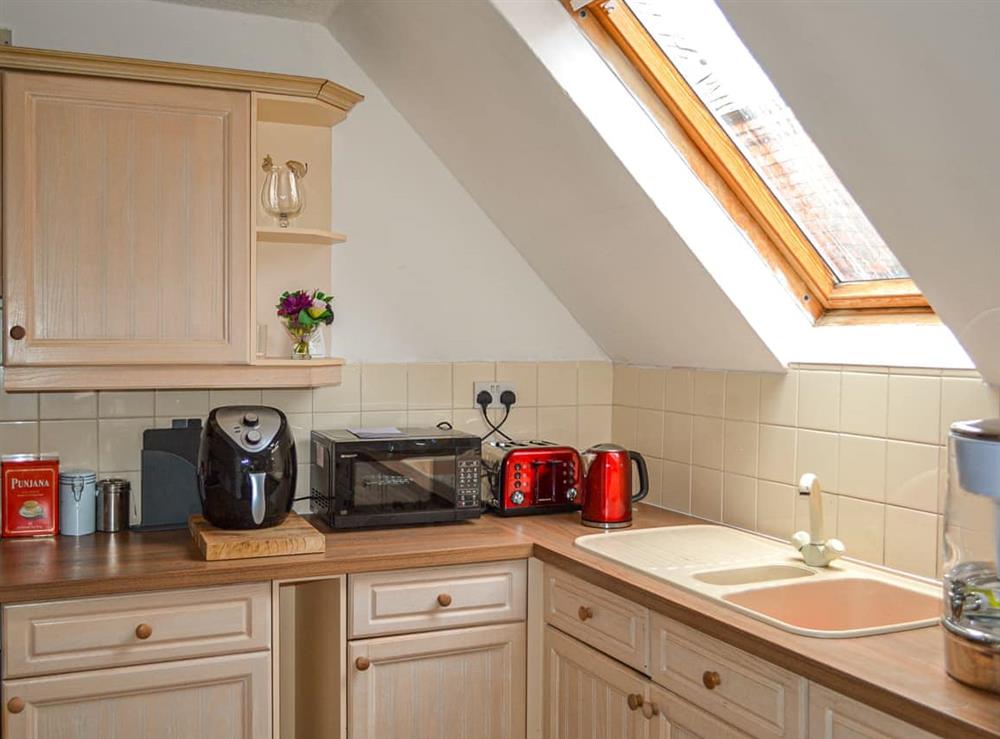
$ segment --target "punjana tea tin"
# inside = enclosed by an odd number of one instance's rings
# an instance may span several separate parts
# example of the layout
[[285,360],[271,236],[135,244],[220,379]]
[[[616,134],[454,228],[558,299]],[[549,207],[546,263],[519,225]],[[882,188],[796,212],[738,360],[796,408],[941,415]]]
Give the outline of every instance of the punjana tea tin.
[[58,489],[59,465],[58,456],[54,454],[33,455],[5,455],[0,460],[0,475],[2,479],[2,537],[28,537],[51,536],[56,534],[59,520],[58,503]]

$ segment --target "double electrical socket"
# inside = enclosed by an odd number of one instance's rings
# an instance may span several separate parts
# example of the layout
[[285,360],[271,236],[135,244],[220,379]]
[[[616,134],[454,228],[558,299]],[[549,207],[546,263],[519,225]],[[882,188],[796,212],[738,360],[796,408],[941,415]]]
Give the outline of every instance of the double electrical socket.
[[516,393],[515,384],[508,382],[488,381],[486,382],[474,382],[473,397],[472,395],[473,406],[478,407],[477,399],[480,392],[485,391],[489,392],[493,399],[487,408],[495,408],[499,409],[504,407],[499,400],[502,393],[509,390]]

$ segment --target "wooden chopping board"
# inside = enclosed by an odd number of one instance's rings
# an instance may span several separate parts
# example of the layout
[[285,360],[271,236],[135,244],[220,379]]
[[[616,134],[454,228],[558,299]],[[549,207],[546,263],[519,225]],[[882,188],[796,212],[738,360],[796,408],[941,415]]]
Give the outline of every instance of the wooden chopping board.
[[325,553],[327,539],[305,519],[293,512],[280,525],[263,529],[245,530],[229,530],[217,528],[208,522],[200,514],[189,517],[189,530],[204,558],[209,561],[253,558],[318,553]]

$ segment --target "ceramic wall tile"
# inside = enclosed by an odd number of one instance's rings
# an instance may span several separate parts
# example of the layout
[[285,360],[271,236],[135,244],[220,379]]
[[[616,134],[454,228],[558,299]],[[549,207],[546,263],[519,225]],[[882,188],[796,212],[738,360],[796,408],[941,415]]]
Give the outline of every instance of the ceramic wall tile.
[[[539,438],[538,427],[538,409],[534,407],[514,407],[511,412],[507,421],[504,425],[502,430],[514,439],[535,439]],[[498,411],[494,422],[498,424],[504,411]]]
[[352,412],[335,412],[313,413],[313,428],[317,430],[324,430],[339,429],[359,427],[361,424],[361,411],[356,411]]
[[840,435],[839,466],[837,492],[857,498],[881,502],[885,502],[886,470],[886,439],[848,435]]
[[668,369],[665,378],[665,410],[682,413],[693,413],[694,381],[693,371],[686,369]]
[[638,409],[637,414],[636,450],[645,456],[663,458],[663,412],[644,409]]
[[39,419],[47,420],[93,419],[97,417],[97,392],[52,392],[39,394]]
[[884,564],[889,567],[928,577],[936,577],[938,553],[937,515],[889,505],[885,509]]
[[571,406],[576,404],[578,392],[577,373],[577,366],[575,362],[546,362],[538,364],[538,398],[537,402],[539,406]]
[[725,400],[725,392],[726,372],[698,370],[694,372],[694,397],[693,406],[695,414],[706,416],[720,417],[724,416]]
[[591,405],[610,405],[613,401],[613,388],[614,384],[613,365],[609,362],[580,362],[578,366],[578,393],[577,402],[580,406]]
[[[155,415],[155,393],[151,391],[101,391],[98,396],[98,416],[104,418],[127,417],[151,417]],[[251,391],[256,393],[257,402],[259,402],[260,395],[259,391]],[[222,405],[226,403],[218,403]]]
[[663,448],[663,455],[665,459],[687,464],[691,463],[692,445],[693,416],[679,413],[667,412],[664,415]]
[[802,370],[799,374],[798,419],[797,423],[800,428],[833,431],[840,430],[841,373],[837,372]]
[[665,394],[666,370],[659,368],[641,368],[639,372],[638,404],[640,408],[655,410],[663,410],[665,406]]
[[262,391],[262,404],[268,406],[277,408],[286,414],[293,413],[312,413],[312,400],[313,390],[306,388],[294,388],[292,389],[266,389]]
[[[209,404],[212,409],[223,406],[252,405],[262,405],[262,391],[258,389],[235,389],[233,390],[209,390]],[[139,404],[136,400],[133,405],[137,411]],[[101,402],[103,405],[105,393],[101,393]],[[126,393],[118,393],[123,396]]]
[[721,521],[722,509],[722,471],[694,466],[692,470],[691,505],[691,513],[696,516],[713,521]]
[[717,469],[721,469],[723,465],[723,419],[695,416],[693,422],[692,445],[692,460],[695,465]]
[[634,407],[638,406],[639,380],[639,368],[629,365],[615,364],[613,372],[613,401],[615,405]]
[[417,410],[444,409],[451,409],[453,400],[452,369],[451,363],[421,363],[407,365],[407,408]]
[[904,375],[889,375],[888,437],[894,439],[927,443],[937,443],[940,436],[941,378],[935,377]]
[[364,427],[393,427],[402,428],[407,426],[407,412],[404,408],[397,410],[363,410],[361,413],[361,425]]
[[[39,423],[39,448],[43,450],[57,450],[60,458],[60,466],[63,470],[77,468],[98,471],[98,422],[95,418],[83,420],[47,420]],[[137,466],[133,466],[126,469],[137,469]]]
[[663,487],[661,495],[661,503],[664,507],[681,512],[690,512],[691,500],[691,465],[664,460],[662,464],[662,473]]
[[[0,455],[13,454],[33,454],[39,452],[39,434],[37,421],[6,421],[0,423]],[[56,448],[45,451],[58,451]]]
[[794,533],[795,523],[795,500],[797,493],[793,486],[759,479],[757,489],[756,527],[759,532],[784,539],[789,538]]
[[757,472],[758,446],[758,424],[749,422],[726,420],[724,426],[724,469],[728,472],[755,476]]
[[[463,408],[461,409],[453,409],[452,414],[454,428],[469,433],[482,437],[486,437],[489,429],[483,420],[479,409]],[[521,409],[513,409],[512,416],[516,413],[520,414]]]
[[2,390],[3,376],[3,367],[0,367],[0,421],[38,420],[39,414],[39,402],[37,393],[8,393]]
[[367,364],[362,366],[361,375],[361,411],[389,411],[407,408],[407,366],[392,364]]
[[948,432],[951,424],[956,421],[996,417],[998,413],[998,402],[997,391],[978,379],[950,377],[944,377],[941,382],[941,421],[939,443],[947,444]]
[[725,418],[730,419],[757,422],[759,417],[760,389],[760,375],[755,373],[729,372],[726,379],[725,400]]
[[939,447],[930,445],[889,440],[887,444],[886,487],[886,502],[893,505],[911,508],[933,513],[938,510],[939,459],[940,455]]
[[759,431],[758,476],[762,479],[789,484],[796,483],[795,472],[795,456],[796,432],[794,428],[779,426],[761,425]]
[[286,417],[292,432],[296,450],[296,456],[299,464],[307,463],[310,459],[310,436],[313,426],[314,417],[312,413],[288,413]]
[[577,409],[574,405],[565,407],[538,407],[537,412],[537,436],[545,440],[574,447],[578,444],[577,431]]
[[760,378],[760,394],[759,417],[760,422],[774,425],[793,426],[797,423],[798,392],[799,372],[795,369],[783,374],[763,374]]
[[888,408],[888,375],[884,374],[853,372],[845,372],[842,377],[841,394],[841,431],[852,434],[882,437],[886,436]]
[[349,364],[342,367],[341,383],[337,385],[320,387],[313,389],[312,408],[314,413],[341,412],[359,412],[361,408],[361,366],[354,364]]
[[577,408],[577,442],[580,449],[586,449],[597,444],[610,442],[612,438],[612,421],[613,407],[609,405],[582,405]]
[[453,423],[452,418],[453,414],[451,409],[423,409],[417,410],[411,409],[406,412],[407,419],[406,426],[413,428],[434,428],[441,422]]
[[[474,391],[475,383],[493,381],[496,377],[496,365],[492,362],[464,362],[452,364],[452,408],[474,408]],[[517,394],[520,395],[519,388]]]
[[839,454],[839,438],[837,434],[801,429],[797,431],[796,448],[796,462],[795,483],[799,480],[803,474],[810,473],[817,475],[824,491],[831,492],[838,492]]
[[[649,482],[649,486],[647,494],[642,501],[648,504],[662,507],[663,481],[663,460],[652,457],[644,457],[647,467]],[[633,496],[638,492],[639,486],[639,482],[638,475],[633,475]]]
[[155,395],[155,415],[159,417],[177,418],[198,417],[206,417],[210,409],[208,390],[156,390]]
[[636,441],[637,419],[637,410],[631,407],[615,405],[613,410],[612,425],[612,442],[630,449],[634,449]]
[[129,418],[127,419],[102,419],[97,423],[99,466],[99,470],[141,470],[142,434],[144,430],[155,427],[154,418]]
[[883,564],[884,552],[885,506],[874,502],[840,496],[838,502],[837,537],[843,541],[849,556],[878,564]]
[[750,530],[754,529],[756,522],[756,500],[757,478],[749,477],[725,472],[723,479],[723,498],[722,521],[727,524]]
[[496,366],[496,380],[514,383],[519,406],[523,407],[536,406],[538,402],[538,371],[536,363],[524,362],[498,362]]

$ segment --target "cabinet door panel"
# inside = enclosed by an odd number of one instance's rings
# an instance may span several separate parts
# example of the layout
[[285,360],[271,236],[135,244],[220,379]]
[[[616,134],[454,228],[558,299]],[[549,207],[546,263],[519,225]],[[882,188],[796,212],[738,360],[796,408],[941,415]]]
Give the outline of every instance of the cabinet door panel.
[[[4,736],[8,739],[92,739],[99,737],[129,739],[268,739],[270,735],[270,655],[260,653],[237,655],[7,681],[3,683]],[[19,697],[26,705],[20,713],[10,713],[8,701]]]
[[548,625],[545,630],[545,686],[544,703],[547,716],[545,731],[545,739],[646,739],[649,735],[650,723],[639,710],[629,708],[628,697],[633,694],[645,699],[648,682],[634,672]]
[[249,97],[248,93],[104,79],[24,73],[4,74],[4,216],[6,327],[23,326],[24,339],[7,339],[8,364],[217,363],[248,361],[250,236],[249,229]]
[[811,682],[809,689],[809,738],[814,739],[933,739],[933,735],[894,717]]
[[520,623],[376,638],[351,642],[349,648],[349,705],[348,728],[350,739],[382,739],[390,737],[410,737],[414,739],[517,739],[525,736],[525,625]]
[[732,727],[705,711],[671,693],[653,685],[650,690],[649,701],[655,708],[655,714],[651,719],[651,739],[750,739],[748,735]]

